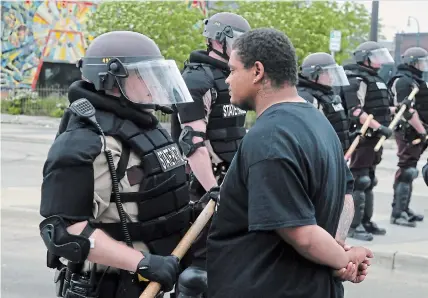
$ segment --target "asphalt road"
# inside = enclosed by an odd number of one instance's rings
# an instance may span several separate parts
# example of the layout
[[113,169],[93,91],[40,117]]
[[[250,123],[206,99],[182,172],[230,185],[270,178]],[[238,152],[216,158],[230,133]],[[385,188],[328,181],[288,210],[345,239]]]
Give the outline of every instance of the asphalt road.
[[[9,124],[1,124],[1,265],[1,293],[3,298],[20,298],[24,297],[39,298],[54,297],[53,272],[45,267],[45,247],[39,235],[38,225],[41,219],[38,212],[40,197],[41,176],[43,164],[49,147],[54,138],[56,129],[29,125]],[[379,179],[379,183],[376,189],[376,211],[375,218],[379,224],[388,229],[388,235],[376,238],[373,242],[363,244],[379,249],[393,249],[397,247],[416,253],[428,253],[428,226],[426,222],[414,229],[394,227],[389,224],[390,202],[392,195],[392,181],[395,170],[396,159],[394,151],[386,149],[382,163],[377,173]],[[391,273],[384,268],[372,266],[368,279],[361,284],[355,285],[346,283],[346,297],[352,298],[361,297],[367,298],[372,297],[428,297],[428,268],[425,276],[409,271]],[[415,183],[412,207],[428,216],[427,187],[419,177]],[[422,160],[419,169],[424,164]]]

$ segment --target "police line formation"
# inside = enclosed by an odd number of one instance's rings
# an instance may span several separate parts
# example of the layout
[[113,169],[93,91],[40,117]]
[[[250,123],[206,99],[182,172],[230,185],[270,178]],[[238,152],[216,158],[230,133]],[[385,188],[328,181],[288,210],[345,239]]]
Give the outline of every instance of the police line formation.
[[[55,270],[56,296],[61,297],[161,297],[167,292],[176,297],[343,297],[343,293],[338,295],[312,292],[302,296],[295,294],[268,294],[276,284],[257,284],[258,275],[249,283],[257,286],[252,295],[240,295],[246,291],[234,285],[234,279],[224,282],[230,286],[216,292],[209,280],[219,279],[207,273],[207,244],[212,214],[219,206],[220,187],[241,142],[248,133],[244,127],[246,112],[251,106],[231,104],[231,93],[235,92],[227,80],[231,73],[240,71],[228,64],[234,42],[254,31],[242,16],[226,12],[216,14],[206,20],[203,33],[207,42],[207,49],[192,51],[181,73],[174,61],[164,59],[157,45],[146,35],[127,31],[116,31],[103,34],[95,38],[78,64],[83,79],[72,84],[68,93],[70,104],[64,115],[44,166],[40,213],[45,218],[40,225],[41,236],[47,248],[47,266]],[[374,235],[385,235],[387,231],[372,221],[374,206],[374,188],[377,184],[376,167],[381,161],[383,141],[395,134],[398,150],[399,161],[393,188],[391,224],[413,227],[424,217],[409,208],[412,191],[412,182],[418,175],[417,162],[427,146],[428,90],[425,76],[428,69],[428,52],[416,46],[405,51],[395,76],[386,82],[380,71],[394,62],[389,52],[377,42],[366,41],[354,50],[355,63],[340,67],[330,54],[319,52],[307,56],[300,67],[297,86],[299,96],[323,113],[335,131],[354,179],[353,192],[354,214],[347,237],[370,241]],[[171,135],[161,125],[153,113],[155,109],[171,115]],[[199,224],[195,234],[180,242],[193,223]],[[185,243],[178,256],[171,254],[178,245]],[[358,274],[364,275],[364,261],[358,265]],[[154,285],[152,294],[146,294],[149,282]],[[242,274],[251,268],[252,260],[246,260],[248,264]],[[243,40],[240,50],[251,47]],[[236,259],[229,259],[230,267],[235,266]],[[229,242],[223,244],[226,256]],[[267,294],[260,295],[259,287]],[[426,170],[423,177],[428,184]],[[222,268],[226,273],[231,268]]]

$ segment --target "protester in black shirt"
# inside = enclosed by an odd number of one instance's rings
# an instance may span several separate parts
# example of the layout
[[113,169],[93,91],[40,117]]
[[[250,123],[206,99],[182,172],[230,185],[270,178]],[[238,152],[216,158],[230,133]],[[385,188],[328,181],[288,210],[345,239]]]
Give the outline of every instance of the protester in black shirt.
[[335,270],[360,266],[349,280],[356,282],[363,280],[366,274],[365,268],[369,258],[373,257],[371,251],[362,247],[353,247],[346,251],[335,239],[335,235],[345,235],[353,218],[352,198],[345,200],[349,175],[340,141],[328,120],[309,103],[299,97],[295,86],[297,79],[297,65],[294,47],[284,34],[274,29],[256,29],[241,35],[234,44],[229,63],[231,73],[226,82],[230,85],[231,103],[244,110],[255,110],[258,118],[255,124],[244,138],[224,179],[209,234],[207,261],[209,288],[209,297],[233,298],[248,297],[336,298],[344,296],[342,283],[333,275]]

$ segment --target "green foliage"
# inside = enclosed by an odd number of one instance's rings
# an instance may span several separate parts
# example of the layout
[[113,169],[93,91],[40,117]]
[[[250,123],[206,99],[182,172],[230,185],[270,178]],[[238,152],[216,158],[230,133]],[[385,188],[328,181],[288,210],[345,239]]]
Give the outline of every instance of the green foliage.
[[14,115],[18,115],[43,116],[48,116],[57,118],[61,118],[67,106],[67,100],[60,98],[11,98],[9,99],[5,99],[1,101],[1,112]]
[[299,60],[299,64],[309,54],[320,51],[329,52],[329,36],[331,30],[340,30],[342,34],[341,52],[335,54],[336,61],[339,63],[348,58],[350,54],[362,41],[367,40],[370,28],[370,16],[363,5],[353,2],[347,2],[339,4],[332,1],[314,1],[307,7],[304,2],[293,1],[291,2],[273,1],[240,1],[236,2],[239,7],[233,11],[245,17],[253,28],[265,27],[274,28],[284,32],[291,40],[296,49]]
[[204,17],[198,9],[189,9],[187,5],[184,1],[149,1],[129,2],[116,1],[112,2],[101,2],[96,10],[87,23],[87,30],[92,33],[95,37],[99,35],[110,31],[119,30],[135,31],[146,35],[154,40],[161,50],[166,59],[174,59],[177,63],[180,69],[192,50],[199,49],[205,49],[205,40],[202,34],[203,27],[202,26]]

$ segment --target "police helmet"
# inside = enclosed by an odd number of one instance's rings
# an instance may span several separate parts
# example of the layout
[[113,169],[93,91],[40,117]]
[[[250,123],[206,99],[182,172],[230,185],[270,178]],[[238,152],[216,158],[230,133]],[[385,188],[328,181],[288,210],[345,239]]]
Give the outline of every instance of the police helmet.
[[215,14],[209,18],[204,20],[204,27],[203,36],[209,39],[208,44],[209,50],[212,50],[211,40],[215,40],[222,44],[223,48],[223,55],[226,55],[226,49],[231,49],[233,43],[239,36],[248,31],[252,29],[251,28],[247,20],[241,16],[234,13],[226,12],[221,12],[216,14]]
[[404,52],[401,58],[403,63],[416,68],[420,70],[420,71],[427,72],[428,70],[428,51],[420,47],[411,47]]
[[338,65],[333,57],[327,53],[320,52],[311,54],[304,59],[300,68],[301,76],[314,81],[319,84],[330,86],[344,86],[349,85],[349,82],[342,66]]
[[157,109],[161,106],[189,102],[193,101],[179,70],[174,60],[165,60],[155,42],[147,36],[136,32],[126,31],[112,31],[96,37],[87,48],[85,55],[78,63],[83,78],[93,84],[96,90],[109,91],[118,90],[121,96],[133,103],[147,109]]
[[[393,64],[394,60],[388,50],[384,47],[378,43],[373,41],[368,41],[359,45],[353,53],[355,61],[360,64],[364,63],[366,61],[368,62],[370,67],[375,68],[380,68],[381,65],[386,64]],[[376,67],[375,65],[380,65]]]

